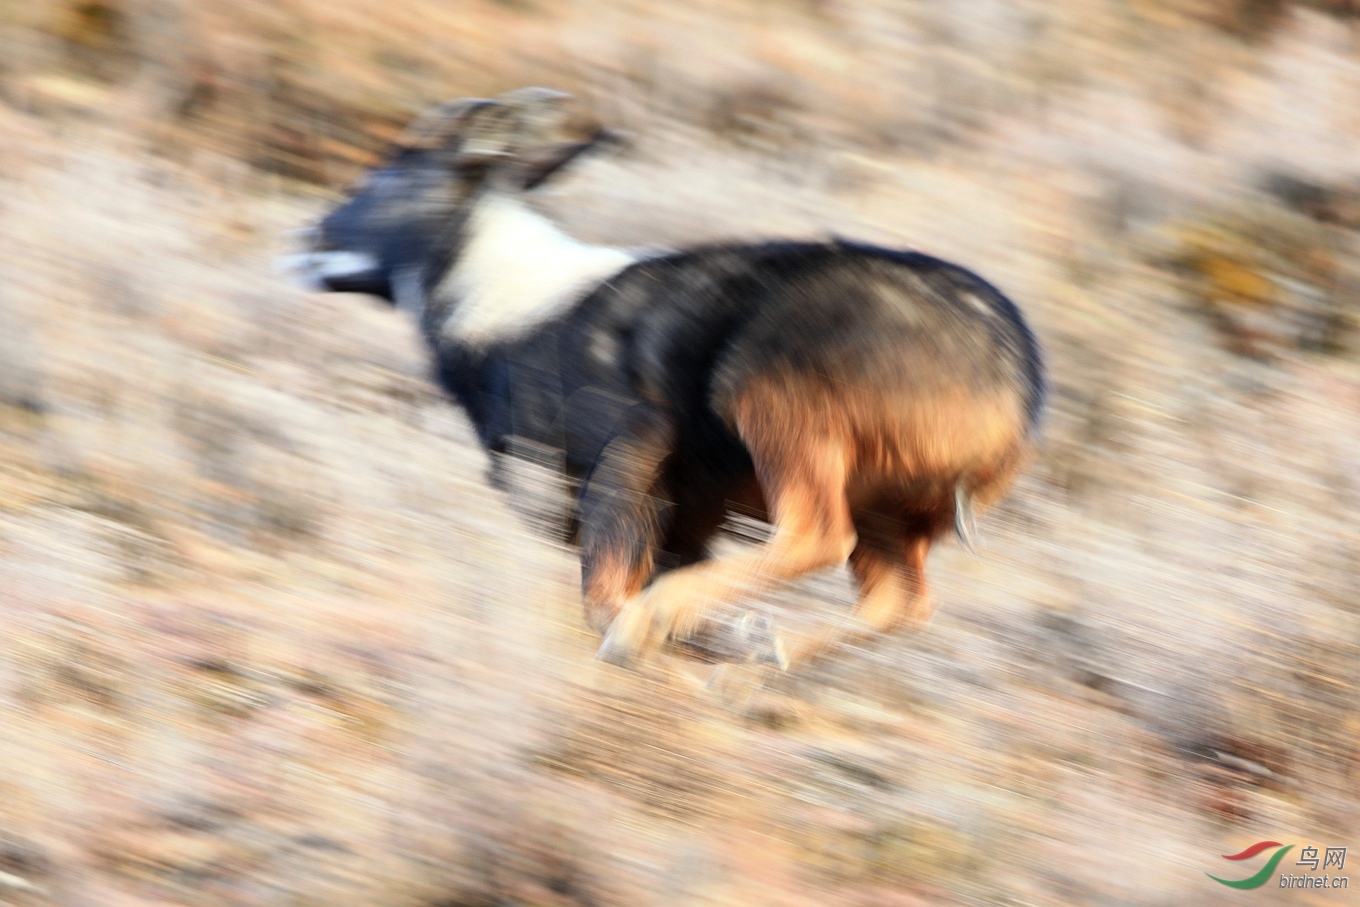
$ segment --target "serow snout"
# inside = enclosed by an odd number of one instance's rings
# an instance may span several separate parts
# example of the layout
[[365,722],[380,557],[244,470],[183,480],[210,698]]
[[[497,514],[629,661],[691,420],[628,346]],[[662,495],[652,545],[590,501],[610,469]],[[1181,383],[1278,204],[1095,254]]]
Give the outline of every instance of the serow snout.
[[326,247],[322,231],[319,225],[289,230],[284,237],[289,246],[302,250],[275,258],[275,269],[301,288],[316,291],[355,292],[386,296],[386,282],[382,277],[380,264],[375,256],[367,253]]

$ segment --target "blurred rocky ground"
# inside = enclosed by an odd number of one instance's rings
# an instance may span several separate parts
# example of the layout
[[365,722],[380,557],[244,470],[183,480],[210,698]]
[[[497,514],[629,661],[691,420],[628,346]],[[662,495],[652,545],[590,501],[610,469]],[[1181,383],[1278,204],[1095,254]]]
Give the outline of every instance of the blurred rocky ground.
[[[1204,877],[1253,841],[1360,847],[1360,74],[1360,10],[1345,0],[937,0],[736,0],[644,5],[636,0],[0,0],[0,902],[22,905],[863,905],[1237,904],[1245,896]],[[486,464],[461,416],[434,391],[411,326],[372,301],[294,290],[271,267],[289,229],[310,222],[427,103],[535,83],[574,91],[583,112],[632,133],[630,148],[547,191],[542,202],[585,238],[636,246],[745,235],[847,235],[924,250],[978,269],[1021,303],[1047,346],[1055,389],[1042,452],[1011,498],[983,521],[980,557],[944,545],[931,559],[941,609],[929,626],[786,676],[738,676],[721,695],[696,689],[693,668],[666,658],[634,674],[598,665],[579,614],[575,560],[524,518],[552,494],[530,468],[509,500],[485,487]],[[785,623],[834,620],[850,596],[839,573],[778,598]],[[1249,895],[1262,903],[1340,904],[1351,894],[1267,888]]]

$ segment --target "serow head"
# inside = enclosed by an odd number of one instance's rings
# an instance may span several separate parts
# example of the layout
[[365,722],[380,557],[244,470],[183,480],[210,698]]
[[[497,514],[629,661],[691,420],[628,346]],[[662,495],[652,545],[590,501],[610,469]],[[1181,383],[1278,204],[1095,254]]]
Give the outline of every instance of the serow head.
[[299,231],[307,249],[282,260],[281,265],[313,289],[365,293],[399,303],[403,279],[446,261],[459,247],[461,230],[476,203],[487,191],[522,192],[537,188],[587,150],[618,141],[616,133],[595,127],[581,140],[557,140],[566,119],[563,93],[541,88],[525,88],[494,99],[462,99],[438,105],[411,122],[382,165],[368,172],[344,200],[314,227]]

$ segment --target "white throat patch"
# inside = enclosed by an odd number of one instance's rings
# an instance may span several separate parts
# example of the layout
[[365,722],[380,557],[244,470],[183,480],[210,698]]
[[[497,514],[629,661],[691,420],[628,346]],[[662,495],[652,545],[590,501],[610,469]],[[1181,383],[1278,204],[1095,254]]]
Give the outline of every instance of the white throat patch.
[[493,194],[481,200],[468,219],[462,253],[432,293],[434,299],[452,304],[448,318],[438,333],[455,342],[478,344],[510,339],[562,312],[588,290],[638,259],[622,250],[582,243],[567,235],[546,218],[513,197]]

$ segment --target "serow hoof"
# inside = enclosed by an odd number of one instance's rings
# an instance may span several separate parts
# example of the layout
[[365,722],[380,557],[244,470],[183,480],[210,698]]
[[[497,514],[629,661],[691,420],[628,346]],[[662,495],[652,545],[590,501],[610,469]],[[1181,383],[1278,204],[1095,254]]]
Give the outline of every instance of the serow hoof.
[[788,666],[787,655],[772,618],[767,612],[749,611],[741,618],[736,627],[737,649],[745,653],[745,660],[752,664],[776,666],[781,671],[786,670]]
[[634,660],[634,648],[627,644],[622,638],[616,627],[608,632],[596,654],[595,659],[622,668],[631,667]]
[[784,647],[771,617],[767,612],[752,609],[733,619],[711,621],[691,635],[669,640],[677,648],[700,660],[721,665],[774,665],[783,670],[787,668],[788,662]]

